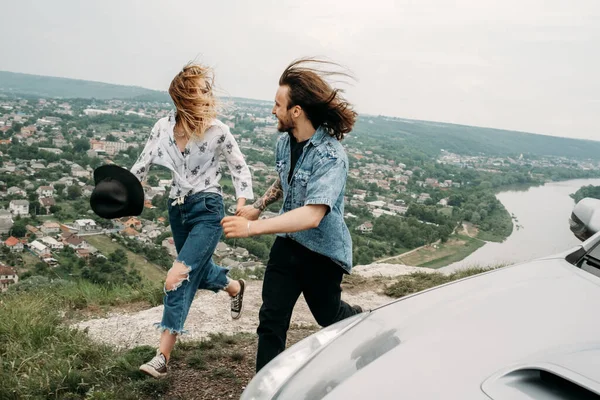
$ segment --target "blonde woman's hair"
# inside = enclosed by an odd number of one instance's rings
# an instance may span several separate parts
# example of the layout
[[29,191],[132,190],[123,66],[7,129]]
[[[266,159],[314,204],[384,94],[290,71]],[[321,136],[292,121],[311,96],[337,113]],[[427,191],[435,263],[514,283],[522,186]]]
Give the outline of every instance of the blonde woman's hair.
[[202,136],[210,125],[211,121],[217,117],[217,109],[216,100],[213,93],[214,74],[212,69],[196,63],[188,63],[175,77],[171,83],[168,91],[173,101],[177,111],[176,118],[176,126],[182,130],[187,138],[198,138]]

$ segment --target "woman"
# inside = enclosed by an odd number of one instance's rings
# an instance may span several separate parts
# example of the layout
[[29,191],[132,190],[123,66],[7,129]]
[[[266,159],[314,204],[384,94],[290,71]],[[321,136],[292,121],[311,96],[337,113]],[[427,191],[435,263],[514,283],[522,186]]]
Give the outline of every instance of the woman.
[[173,179],[168,207],[170,225],[178,255],[166,278],[163,317],[159,326],[162,332],[156,357],[141,366],[140,370],[154,377],[164,377],[167,373],[167,365],[178,334],[184,333],[183,326],[197,288],[215,291],[224,290],[231,296],[231,315],[234,320],[241,316],[245,283],[243,280],[231,280],[227,277],[228,269],[215,265],[211,258],[222,234],[220,222],[224,216],[224,208],[219,181],[222,175],[218,157],[223,154],[231,174],[236,193],[238,210],[243,207],[247,199],[253,199],[251,175],[237,144],[228,127],[217,119],[216,104],[212,89],[213,76],[211,69],[195,64],[187,64],[171,82],[169,93],[177,110],[156,123],[145,147],[131,171],[140,181],[144,180],[151,164],[161,165],[171,170]]

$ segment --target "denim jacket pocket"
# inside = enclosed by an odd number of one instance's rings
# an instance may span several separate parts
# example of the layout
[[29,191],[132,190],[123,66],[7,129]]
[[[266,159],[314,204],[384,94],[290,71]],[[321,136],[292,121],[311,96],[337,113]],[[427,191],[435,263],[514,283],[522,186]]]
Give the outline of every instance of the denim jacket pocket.
[[293,202],[295,207],[299,207],[303,206],[306,199],[307,193],[307,188],[311,175],[309,171],[303,170],[302,169],[297,171],[293,179],[292,186],[293,184]]

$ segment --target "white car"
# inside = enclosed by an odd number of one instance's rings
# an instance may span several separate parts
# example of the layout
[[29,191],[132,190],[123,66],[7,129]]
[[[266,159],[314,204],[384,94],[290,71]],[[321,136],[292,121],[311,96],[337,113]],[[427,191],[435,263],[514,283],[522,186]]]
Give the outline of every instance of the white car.
[[242,395],[241,399],[320,399],[337,400],[360,399],[562,399],[600,399],[600,321],[596,308],[600,308],[600,232],[600,200],[584,199],[575,206],[571,218],[571,231],[585,242],[567,252],[495,270],[440,286],[403,298],[371,311],[354,316],[324,329],[291,347],[265,366],[250,383]]

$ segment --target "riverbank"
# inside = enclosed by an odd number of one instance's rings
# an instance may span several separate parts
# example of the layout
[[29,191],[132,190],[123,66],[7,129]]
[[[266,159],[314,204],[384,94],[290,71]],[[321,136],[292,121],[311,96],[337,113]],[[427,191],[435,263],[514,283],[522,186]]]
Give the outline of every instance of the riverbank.
[[496,191],[496,196],[502,205],[502,209],[496,210],[495,220],[502,222],[511,229],[506,229],[504,234],[499,234],[497,229],[493,232],[487,231],[481,226],[465,223],[457,231],[446,243],[426,246],[394,258],[390,258],[385,262],[421,267],[458,269],[471,266],[484,265],[506,265],[560,252],[580,243],[571,233],[566,222],[574,204],[571,194],[575,192],[581,187],[593,184],[600,185],[600,179],[575,179],[575,180],[548,182],[542,185],[511,185]]

